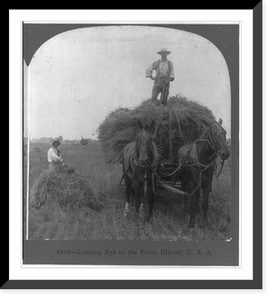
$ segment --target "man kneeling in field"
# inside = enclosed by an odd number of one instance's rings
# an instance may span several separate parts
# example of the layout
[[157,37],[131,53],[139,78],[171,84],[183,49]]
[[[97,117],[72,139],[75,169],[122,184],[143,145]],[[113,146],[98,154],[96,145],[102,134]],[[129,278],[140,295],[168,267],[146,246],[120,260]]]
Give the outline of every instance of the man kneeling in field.
[[56,166],[61,164],[62,166],[64,163],[64,162],[61,156],[60,151],[56,148],[62,143],[58,140],[54,140],[51,144],[51,146],[49,150],[48,149],[48,154],[49,170],[54,170]]

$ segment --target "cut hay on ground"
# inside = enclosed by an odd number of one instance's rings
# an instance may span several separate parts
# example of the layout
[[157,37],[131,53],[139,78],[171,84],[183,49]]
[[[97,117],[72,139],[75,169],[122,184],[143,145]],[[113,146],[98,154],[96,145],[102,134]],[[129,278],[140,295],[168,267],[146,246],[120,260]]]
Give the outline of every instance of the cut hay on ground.
[[[172,137],[173,153],[175,157],[179,148],[182,146],[193,142],[200,137],[203,130],[215,119],[212,113],[208,108],[186,98],[179,96],[169,98],[167,106],[163,107],[161,120],[159,124],[155,141],[161,155],[164,159],[169,159],[169,127],[163,122],[169,120],[169,110],[171,109],[176,113],[172,115]],[[99,136],[105,156],[108,162],[113,163],[119,161],[121,157],[121,153],[124,146],[134,140],[138,129],[138,119],[141,119],[144,124],[150,125],[153,119],[157,123],[160,110],[159,102],[152,103],[150,99],[141,103],[141,105],[133,109],[124,108],[120,108],[110,113],[99,127]],[[182,135],[180,133],[176,117],[178,118]]]
[[35,180],[30,197],[30,202],[32,206],[38,208],[44,205],[58,205],[63,208],[77,208],[88,207],[99,212],[103,207],[97,200],[94,191],[87,179],[84,178],[72,168],[65,165],[57,165],[54,170],[46,170],[40,174],[40,176]]

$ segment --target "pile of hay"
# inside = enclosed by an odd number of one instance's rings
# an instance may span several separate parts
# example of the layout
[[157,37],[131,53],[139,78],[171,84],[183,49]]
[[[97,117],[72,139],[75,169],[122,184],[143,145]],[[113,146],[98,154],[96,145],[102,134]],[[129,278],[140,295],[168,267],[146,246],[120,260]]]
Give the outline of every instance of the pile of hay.
[[[161,155],[164,159],[169,159],[169,127],[163,122],[169,120],[169,110],[172,109],[175,113],[172,118],[172,141],[174,157],[177,154],[179,147],[193,142],[200,137],[203,130],[215,119],[212,113],[208,108],[186,98],[187,97],[176,96],[169,99],[167,106],[163,107],[162,114],[162,118],[159,124],[155,141]],[[158,103],[154,103],[149,99],[141,103],[141,105],[133,109],[124,108],[120,108],[110,113],[98,128],[99,136],[106,159],[109,163],[113,163],[119,161],[121,157],[121,153],[124,146],[134,140],[138,129],[138,119],[141,119],[143,123],[150,125],[153,119],[157,123],[158,118],[160,111],[160,107]],[[177,122],[176,115],[179,121],[182,135],[181,136]]]
[[99,212],[104,207],[97,200],[93,189],[87,179],[84,178],[72,168],[66,165],[59,165],[53,170],[46,170],[35,180],[30,197],[30,202],[32,206],[38,208],[44,205],[57,204],[63,208],[77,208],[88,207]]

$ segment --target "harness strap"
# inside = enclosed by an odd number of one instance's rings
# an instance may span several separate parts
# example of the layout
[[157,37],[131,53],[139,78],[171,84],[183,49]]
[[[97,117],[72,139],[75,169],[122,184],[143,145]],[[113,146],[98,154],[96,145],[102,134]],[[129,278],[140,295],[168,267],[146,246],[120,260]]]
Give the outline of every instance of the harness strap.
[[144,177],[144,195],[146,198],[147,190],[147,170],[145,170]]
[[226,161],[222,160],[221,163],[221,168],[217,176],[215,177],[218,178],[221,173],[222,169],[223,169],[224,163]]

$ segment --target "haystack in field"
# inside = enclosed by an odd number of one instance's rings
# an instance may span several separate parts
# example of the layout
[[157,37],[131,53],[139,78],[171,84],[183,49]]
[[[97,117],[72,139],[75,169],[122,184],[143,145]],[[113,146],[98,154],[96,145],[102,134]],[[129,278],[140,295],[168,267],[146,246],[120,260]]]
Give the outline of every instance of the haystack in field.
[[[156,144],[162,157],[168,160],[169,152],[169,127],[165,125],[169,120],[169,111],[172,110],[172,116],[171,121],[172,127],[171,131],[173,150],[175,156],[179,148],[182,146],[193,142],[200,137],[203,130],[215,119],[212,113],[208,108],[186,98],[187,97],[176,96],[169,99],[167,106],[163,107],[161,113],[161,117],[155,139]],[[153,119],[157,123],[160,112],[160,107],[158,103],[153,103],[150,99],[142,102],[138,107],[131,109],[125,108],[120,108],[110,113],[99,127],[99,136],[105,156],[108,162],[113,163],[120,160],[121,153],[124,146],[134,140],[138,129],[138,118],[145,124],[150,125]],[[179,121],[181,132],[180,132],[177,120]]]
[[57,204],[64,208],[75,208],[88,207],[99,212],[103,207],[96,199],[93,189],[87,179],[84,178],[79,174],[72,168],[65,165],[59,165],[53,170],[46,170],[35,180],[30,197],[30,201],[33,206],[38,207],[44,205]]

